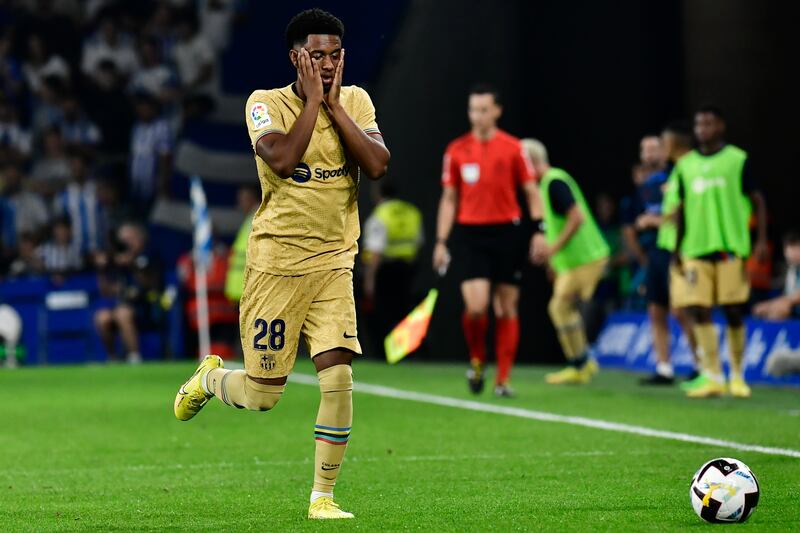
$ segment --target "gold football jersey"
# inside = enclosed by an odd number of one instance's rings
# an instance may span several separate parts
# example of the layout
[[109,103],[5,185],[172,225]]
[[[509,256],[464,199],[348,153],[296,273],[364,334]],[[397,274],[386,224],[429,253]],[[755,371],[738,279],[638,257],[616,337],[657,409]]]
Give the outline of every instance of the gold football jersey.
[[[348,158],[335,126],[322,104],[308,147],[292,176],[286,180],[275,174],[263,159],[255,154],[256,164],[262,190],[262,202],[254,217],[247,252],[247,264],[255,270],[280,275],[299,275],[326,270],[353,267],[360,232],[357,201],[359,180],[359,170],[356,162]],[[297,96],[290,85],[281,89],[255,90],[248,99],[245,111],[250,138],[254,151],[258,138],[270,133],[288,134],[304,107],[304,101]],[[340,101],[348,114],[366,133],[378,133],[374,107],[366,91],[356,85],[341,88]]]

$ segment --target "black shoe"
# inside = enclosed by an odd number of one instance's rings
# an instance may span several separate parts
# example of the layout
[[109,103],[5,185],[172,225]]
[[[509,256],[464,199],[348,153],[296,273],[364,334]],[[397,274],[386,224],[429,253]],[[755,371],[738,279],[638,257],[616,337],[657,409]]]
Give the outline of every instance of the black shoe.
[[642,378],[638,381],[640,385],[673,385],[675,381],[673,377],[669,377],[656,373],[646,378]]
[[480,394],[483,390],[484,386],[483,366],[478,363],[473,365],[467,372],[466,375],[468,381],[468,385],[471,392],[476,395]]
[[512,388],[505,384],[500,385],[495,385],[494,390],[494,396],[502,398],[514,398],[515,394]]

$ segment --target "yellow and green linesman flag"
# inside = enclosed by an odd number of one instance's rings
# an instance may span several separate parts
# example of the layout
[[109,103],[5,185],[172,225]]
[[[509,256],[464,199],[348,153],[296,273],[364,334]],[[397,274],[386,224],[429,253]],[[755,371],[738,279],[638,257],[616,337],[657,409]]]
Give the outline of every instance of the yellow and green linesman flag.
[[438,289],[431,289],[424,300],[404,319],[386,336],[384,346],[388,363],[393,364],[401,360],[419,347],[426,335],[432,315],[438,296]]

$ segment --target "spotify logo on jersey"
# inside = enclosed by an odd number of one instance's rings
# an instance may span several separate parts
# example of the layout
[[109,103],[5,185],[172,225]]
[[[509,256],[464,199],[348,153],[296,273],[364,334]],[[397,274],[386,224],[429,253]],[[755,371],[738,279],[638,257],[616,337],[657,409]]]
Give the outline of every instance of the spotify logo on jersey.
[[294,172],[291,177],[295,182],[300,183],[304,183],[310,180],[312,174],[310,169],[308,165],[303,162],[299,162]]
[[346,176],[350,174],[350,167],[345,165],[336,169],[331,169],[315,168],[313,174],[309,166],[305,162],[300,162],[291,177],[291,179],[298,183],[304,183],[309,181],[313,175],[316,179],[326,181],[332,178]]

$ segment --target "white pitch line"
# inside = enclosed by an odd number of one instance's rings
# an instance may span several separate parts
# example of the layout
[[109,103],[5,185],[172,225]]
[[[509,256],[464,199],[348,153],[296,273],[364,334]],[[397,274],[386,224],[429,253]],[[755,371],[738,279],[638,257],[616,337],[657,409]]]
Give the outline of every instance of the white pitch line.
[[[354,391],[383,397],[413,401],[474,411],[498,414],[539,421],[561,423],[570,425],[637,435],[647,437],[658,438],[764,454],[800,458],[800,450],[753,445],[683,433],[653,429],[645,427],[576,416],[569,416],[515,407],[510,407],[398,389],[384,386],[355,382]],[[288,380],[297,383],[318,386],[317,376],[302,374],[292,374]]]

